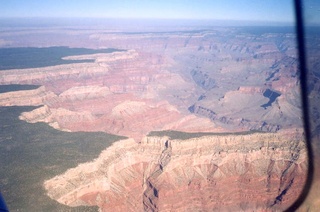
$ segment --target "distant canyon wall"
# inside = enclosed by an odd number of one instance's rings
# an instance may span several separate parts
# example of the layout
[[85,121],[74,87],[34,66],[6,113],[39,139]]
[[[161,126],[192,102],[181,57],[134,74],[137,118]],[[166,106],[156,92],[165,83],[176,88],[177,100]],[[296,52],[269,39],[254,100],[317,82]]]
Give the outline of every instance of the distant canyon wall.
[[[41,84],[40,88],[34,90],[14,91],[0,94],[0,105],[4,106],[23,105],[42,106],[30,112],[23,113],[20,118],[31,123],[44,122],[57,129],[68,131],[99,131],[131,137],[139,142],[143,136],[154,130],[177,130],[189,132],[218,132],[223,130],[205,117],[198,117],[193,114],[188,114],[186,109],[181,110],[181,106],[168,101],[165,97],[175,95],[178,90],[176,86],[190,90],[194,90],[193,85],[183,79],[178,74],[170,72],[163,67],[171,65],[165,63],[162,56],[130,50],[125,52],[118,52],[107,54],[98,54],[69,57],[67,59],[95,59],[95,63],[86,63],[63,65],[40,68],[8,70],[1,73],[0,78],[0,84]],[[186,98],[192,94],[187,94]]]
[[[70,60],[80,60],[91,59],[95,62],[53,66],[41,68],[21,69],[2,71],[0,75],[0,84],[34,84],[43,86],[33,91],[20,91],[0,94],[0,105],[6,106],[11,105],[43,105],[44,108],[25,114],[21,118],[33,123],[39,121],[45,122],[58,129],[70,131],[100,131],[127,136],[140,141],[142,137],[151,131],[170,130],[177,130],[189,132],[208,132],[260,130],[264,131],[275,132],[283,128],[301,127],[301,115],[298,84],[297,79],[294,75],[296,64],[294,59],[289,60],[287,55],[280,57],[276,52],[274,43],[269,44],[273,51],[267,51],[262,58],[253,58],[255,44],[251,44],[246,47],[237,47],[239,41],[235,38],[233,46],[221,44],[195,52],[187,48],[180,52],[176,52],[171,48],[158,52],[157,48],[150,50],[132,50],[102,54],[71,56],[64,58]],[[208,34],[191,37],[192,42],[187,44],[193,46],[200,45]],[[268,90],[273,90],[280,94],[266,107],[264,107],[271,99],[263,94]],[[238,59],[239,51],[243,53],[247,58]],[[270,59],[271,54],[277,54],[276,60]],[[214,54],[224,52],[208,59],[210,54]],[[178,39],[187,39],[182,35],[178,35]],[[266,76],[260,74],[266,69]],[[221,39],[212,37],[212,41]],[[243,48],[251,49],[243,52]],[[263,58],[268,57],[267,63]]]

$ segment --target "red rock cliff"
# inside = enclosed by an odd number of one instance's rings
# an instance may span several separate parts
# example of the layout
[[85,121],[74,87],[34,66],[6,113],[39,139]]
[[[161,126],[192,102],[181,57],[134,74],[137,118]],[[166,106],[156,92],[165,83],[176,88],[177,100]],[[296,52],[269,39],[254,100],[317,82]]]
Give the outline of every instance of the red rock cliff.
[[237,211],[242,210],[262,210],[266,211],[283,210],[291,204],[298,196],[304,184],[307,166],[306,161],[306,154],[301,132],[292,130],[276,133],[257,133],[246,135],[215,135],[185,140],[172,140],[167,137],[147,137],[139,144],[130,139],[117,142],[112,146],[104,151],[95,161],[80,165],[55,178],[48,180],[44,184],[49,196],[63,204],[72,206],[83,205],[98,205],[102,211],[196,211],[223,210]]

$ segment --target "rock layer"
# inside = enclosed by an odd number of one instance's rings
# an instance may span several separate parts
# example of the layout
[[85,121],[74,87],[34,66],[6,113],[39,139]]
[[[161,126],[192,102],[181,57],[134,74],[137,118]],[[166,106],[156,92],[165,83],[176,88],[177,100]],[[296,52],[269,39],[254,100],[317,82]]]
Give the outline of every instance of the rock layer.
[[61,203],[72,206],[83,205],[98,205],[102,211],[190,211],[227,210],[231,211],[242,210],[283,210],[292,204],[303,188],[307,166],[306,161],[306,154],[301,130],[292,130],[275,133],[254,133],[246,135],[236,134],[206,136],[185,140],[171,139],[167,137],[145,137],[139,145],[131,139],[117,142],[103,152],[95,161],[81,165],[49,180],[44,184],[49,196]]
[[[191,132],[200,131],[224,131],[259,130],[276,132],[280,129],[301,127],[301,106],[299,98],[299,83],[297,71],[297,57],[293,53],[295,40],[291,34],[277,33],[249,34],[238,29],[224,28],[194,31],[124,33],[113,32],[90,34],[90,44],[97,42],[101,45],[120,49],[130,49],[132,50],[102,54],[71,56],[64,58],[70,60],[92,60],[92,63],[80,63],[40,68],[0,71],[0,84],[35,84],[44,86],[46,99],[38,95],[30,96],[30,101],[12,102],[11,104],[22,105],[46,105],[52,113],[48,123],[56,122],[55,126],[73,131],[90,131],[95,130],[118,134],[134,138],[138,141],[150,131],[172,129]],[[265,90],[276,91],[280,96],[270,103],[268,97],[263,95]],[[66,111],[65,118],[60,117],[62,111]],[[1,105],[9,104],[4,101]],[[192,128],[191,122],[196,123]]]
[[176,105],[169,103],[166,97],[173,86],[178,85],[182,88],[188,88],[192,90],[192,84],[188,83],[177,74],[170,73],[166,70],[159,70],[160,67],[165,67],[162,56],[130,50],[126,52],[119,52],[108,54],[102,54],[68,57],[68,59],[96,59],[94,64],[76,64],[21,70],[14,70],[6,71],[0,77],[0,83],[8,84],[13,83],[25,83],[30,84],[37,83],[45,85],[36,90],[11,92],[0,94],[0,105],[45,105],[35,110],[24,114],[19,117],[31,123],[44,122],[57,129],[68,131],[99,131],[131,137],[139,142],[143,136],[154,130],[177,130],[189,132],[218,132],[222,130],[206,117],[198,117],[192,114],[187,114]]
[[1,94],[0,95],[0,106],[23,106],[28,105],[37,106],[42,105],[49,100],[55,99],[57,96],[51,91],[47,91],[45,87],[43,86],[42,86],[37,89],[31,90],[26,90],[9,92]]
[[[292,90],[284,90],[283,86],[277,87],[282,95],[266,108],[260,107],[270,100],[262,94],[269,86],[264,85],[248,86],[240,86],[235,90],[225,91],[224,96],[217,98],[217,94],[211,94],[215,89],[220,93],[219,82],[216,86],[215,80],[211,78],[210,74],[199,71],[190,73],[201,73],[201,81],[193,83],[181,73],[170,68],[175,63],[166,55],[141,52],[131,50],[126,52],[68,57],[68,59],[95,59],[95,63],[63,65],[43,68],[4,71],[0,76],[0,83],[7,84],[16,83],[39,84],[45,85],[36,90],[12,92],[0,95],[0,105],[46,105],[46,109],[41,111],[50,113],[41,115],[46,119],[38,119],[38,121],[46,122],[58,129],[73,131],[100,131],[132,137],[138,141],[149,132],[155,130],[177,130],[189,132],[209,132],[251,130],[276,131],[289,125],[299,126],[300,111],[299,107],[297,86],[291,84]],[[203,87],[209,85],[207,92],[200,97],[196,96]],[[40,110],[36,110],[34,115],[27,116],[37,117]],[[22,119],[34,122],[36,120],[25,119],[21,115]]]

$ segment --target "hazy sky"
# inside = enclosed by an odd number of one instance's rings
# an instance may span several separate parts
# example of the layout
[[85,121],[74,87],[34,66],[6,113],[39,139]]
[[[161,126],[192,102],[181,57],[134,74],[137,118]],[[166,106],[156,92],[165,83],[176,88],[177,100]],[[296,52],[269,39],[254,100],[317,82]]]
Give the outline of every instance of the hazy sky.
[[230,20],[250,20],[280,22],[293,22],[294,20],[292,0],[0,0],[0,17],[96,17],[119,18],[157,18],[180,19],[207,19]]

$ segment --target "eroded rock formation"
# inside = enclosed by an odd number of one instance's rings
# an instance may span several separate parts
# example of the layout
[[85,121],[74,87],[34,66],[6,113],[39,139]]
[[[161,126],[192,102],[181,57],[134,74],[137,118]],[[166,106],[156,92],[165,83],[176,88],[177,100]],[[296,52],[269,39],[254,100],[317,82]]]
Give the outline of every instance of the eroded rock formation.
[[44,184],[49,196],[63,204],[72,206],[83,205],[98,205],[102,211],[196,211],[227,210],[233,211],[246,210],[283,210],[291,204],[298,196],[304,184],[307,166],[306,161],[306,153],[302,133],[298,130],[282,131],[278,133],[254,133],[246,135],[236,134],[206,136],[187,140],[171,139],[167,137],[145,137],[139,145],[131,139],[117,142],[103,152],[95,161],[83,164],[49,180]]
[[[1,83],[9,84],[14,83],[24,83],[31,84],[36,83],[45,85],[35,90],[11,92],[0,95],[3,100],[0,104],[4,106],[11,105],[45,105],[35,110],[24,114],[19,117],[31,123],[40,122],[45,122],[57,129],[69,131],[101,131],[130,137],[139,142],[144,135],[153,130],[177,130],[189,132],[199,132],[220,131],[222,130],[207,118],[185,113],[179,106],[169,103],[165,98],[174,85],[185,88],[193,89],[191,84],[185,81],[177,74],[159,70],[163,65],[162,57],[149,54],[139,53],[134,51],[100,54],[70,57],[67,59],[80,59],[87,58],[96,60],[95,64],[77,64],[22,70],[16,70],[6,71],[0,79]],[[146,60],[141,60],[146,57]]]
[[0,106],[21,106],[28,105],[37,106],[42,105],[49,100],[51,100],[57,97],[52,91],[46,91],[45,87],[43,86],[42,86],[37,89],[31,90],[26,90],[9,92],[1,94],[0,95]]
[[[132,49],[127,51],[114,52],[109,54],[99,54],[71,56],[63,58],[69,60],[95,60],[91,63],[81,63],[38,68],[2,71],[0,75],[0,84],[33,84],[42,85],[47,97],[39,97],[39,94],[16,94],[29,97],[29,102],[22,100],[11,105],[47,105],[53,117],[56,111],[66,111],[66,116],[63,121],[57,116],[50,119],[58,124],[61,128],[73,131],[82,130],[91,131],[94,123],[96,130],[119,134],[140,139],[150,131],[169,129],[165,126],[176,126],[175,130],[186,130],[184,120],[193,120],[200,123],[206,123],[198,127],[188,127],[189,132],[201,129],[219,131],[259,130],[275,132],[282,128],[295,127],[301,127],[299,88],[297,69],[297,58],[294,52],[294,38],[289,34],[277,33],[279,34],[266,33],[259,35],[250,34],[232,29],[213,29],[196,32],[183,32],[125,33],[98,33],[90,35],[91,44],[97,42],[104,46],[121,49]],[[268,90],[277,92],[279,96],[270,102],[269,98],[263,94]],[[76,124],[77,112],[80,117],[89,116],[82,119]],[[106,125],[113,125],[114,129],[107,129]],[[134,132],[134,128],[139,128],[140,132]],[[228,34],[228,43],[224,41]],[[9,104],[1,101],[2,105]],[[72,112],[76,116],[69,116]],[[189,118],[190,112],[194,114]]]

